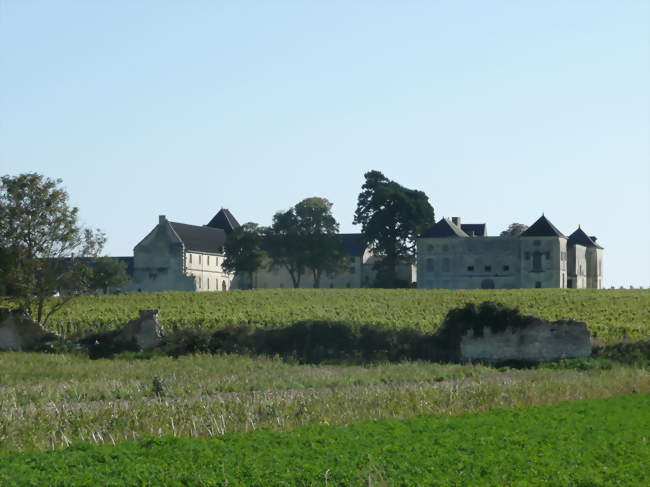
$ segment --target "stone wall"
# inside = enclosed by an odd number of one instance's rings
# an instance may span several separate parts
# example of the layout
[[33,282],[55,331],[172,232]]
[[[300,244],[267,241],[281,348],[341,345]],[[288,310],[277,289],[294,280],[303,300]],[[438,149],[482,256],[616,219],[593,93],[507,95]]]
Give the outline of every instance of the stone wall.
[[478,360],[487,362],[514,361],[547,362],[564,358],[587,357],[591,355],[590,335],[585,323],[570,321],[549,322],[539,319],[524,328],[516,329],[508,328],[503,331],[494,333],[488,327],[484,328],[482,336],[478,336],[471,330],[462,337],[460,345],[460,359],[466,361]]
[[44,340],[57,338],[56,334],[47,331],[39,324],[26,312],[20,309],[0,308],[0,350],[28,350],[36,346]]

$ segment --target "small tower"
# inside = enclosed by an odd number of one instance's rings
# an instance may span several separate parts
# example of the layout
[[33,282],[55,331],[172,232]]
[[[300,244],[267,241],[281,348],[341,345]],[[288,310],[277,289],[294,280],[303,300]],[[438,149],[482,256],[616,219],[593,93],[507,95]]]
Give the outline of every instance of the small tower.
[[567,255],[567,237],[554,226],[543,214],[542,216],[525,231],[521,235],[521,288],[565,288],[567,281],[566,269]]
[[603,248],[596,243],[596,237],[590,237],[579,227],[569,237],[568,241],[569,255],[569,279],[577,285],[571,287],[602,288],[602,266]]

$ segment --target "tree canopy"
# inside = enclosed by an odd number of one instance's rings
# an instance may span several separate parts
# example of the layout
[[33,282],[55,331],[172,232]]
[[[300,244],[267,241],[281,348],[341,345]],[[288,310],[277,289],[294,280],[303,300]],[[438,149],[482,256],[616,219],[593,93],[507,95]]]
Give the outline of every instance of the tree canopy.
[[326,198],[312,197],[303,200],[287,211],[276,213],[269,235],[269,255],[272,261],[272,266],[281,266],[286,268],[290,275],[294,287],[299,287],[301,279],[306,271],[310,271],[313,277],[315,287],[320,287],[320,283],[323,273],[334,273],[340,271],[346,260],[338,235],[338,224],[331,213],[332,204]]
[[226,256],[221,267],[228,272],[232,272],[246,275],[248,279],[248,286],[252,288],[253,284],[253,274],[263,266],[266,260],[266,254],[262,249],[262,245],[265,229],[252,222],[249,222],[235,229],[227,238],[224,247]]
[[508,228],[500,233],[500,236],[504,237],[513,236],[517,236],[521,234],[528,229],[527,225],[519,223],[513,223],[508,226]]
[[51,179],[36,173],[28,173],[15,176],[2,176],[0,187],[0,247],[2,256],[0,264],[6,290],[26,309],[36,310],[36,319],[45,324],[50,316],[68,302],[75,295],[71,292],[58,300],[45,313],[45,300],[57,292],[68,290],[82,291],[88,289],[94,274],[86,259],[98,257],[107,239],[101,231],[82,228],[78,222],[78,208],[70,206],[67,192],[60,186],[63,181]]
[[434,210],[424,192],[406,188],[384,176],[381,172],[373,170],[365,174],[365,182],[358,197],[358,203],[353,222],[362,225],[362,232],[367,243],[373,247],[373,251],[379,258],[374,265],[377,272],[377,285],[381,287],[393,287],[404,285],[397,280],[397,266],[400,261],[410,262],[414,260],[416,239],[418,235],[435,222]]

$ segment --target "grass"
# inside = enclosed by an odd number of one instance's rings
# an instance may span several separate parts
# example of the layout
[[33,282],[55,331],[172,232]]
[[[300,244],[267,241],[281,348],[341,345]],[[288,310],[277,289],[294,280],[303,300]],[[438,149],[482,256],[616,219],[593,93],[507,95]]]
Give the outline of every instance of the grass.
[[136,442],[125,442],[113,448],[82,444],[54,452],[0,453],[0,484],[7,487],[48,485],[52,487],[111,486],[318,486],[467,486],[646,486],[650,460],[650,395],[637,394],[606,399],[571,402],[520,409],[498,409],[476,415],[440,416],[427,415],[407,420],[385,420],[342,427],[315,425],[289,432],[259,431],[207,439],[151,438]]
[[274,358],[216,355],[189,355],[177,359],[156,356],[148,360],[125,358],[91,360],[76,354],[40,354],[3,352],[0,359],[0,450],[60,449],[80,440],[98,444],[111,444],[157,435],[200,438],[261,429],[289,430],[308,425],[321,424],[343,425],[382,418],[406,418],[424,414],[454,414],[483,411],[496,407],[518,407],[568,400],[611,396],[635,391],[650,392],[650,371],[643,367],[620,366],[605,360],[584,360],[528,370],[502,370],[476,365],[446,365],[418,362],[358,366],[332,365],[309,366],[292,364]]

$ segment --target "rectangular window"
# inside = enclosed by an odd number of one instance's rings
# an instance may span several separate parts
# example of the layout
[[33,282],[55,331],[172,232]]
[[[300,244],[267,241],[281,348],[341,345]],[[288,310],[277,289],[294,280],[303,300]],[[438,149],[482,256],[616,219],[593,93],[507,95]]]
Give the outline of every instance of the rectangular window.
[[449,272],[450,270],[450,259],[448,258],[444,258],[442,264],[442,268],[443,272]]
[[208,278],[206,279],[207,283],[207,290],[210,290],[210,278]]
[[200,253],[198,256],[198,263],[201,264],[202,262],[202,256]]
[[210,263],[210,257],[208,254],[207,259],[207,264],[209,267]]
[[533,243],[534,246],[540,246],[541,242],[539,240],[535,240]]
[[192,255],[191,253],[187,254],[189,255],[189,262],[191,265],[192,261]]
[[503,265],[503,271],[509,271],[510,269],[509,265]]
[[474,266],[468,266],[467,269],[467,271],[474,271]]
[[492,269],[491,265],[485,265],[484,269],[486,272],[490,272]]
[[202,285],[201,279],[199,276],[198,281],[198,289],[201,289],[201,283]]
[[548,250],[546,253],[545,251],[545,256],[547,260],[550,260],[550,253]]
[[526,260],[530,260],[530,252],[525,252],[525,258]]
[[542,287],[542,283],[539,281],[538,280],[535,284],[535,288],[540,288]]
[[535,272],[541,272],[542,270],[541,258],[542,256],[541,252],[534,252],[533,255],[533,266],[532,271]]

